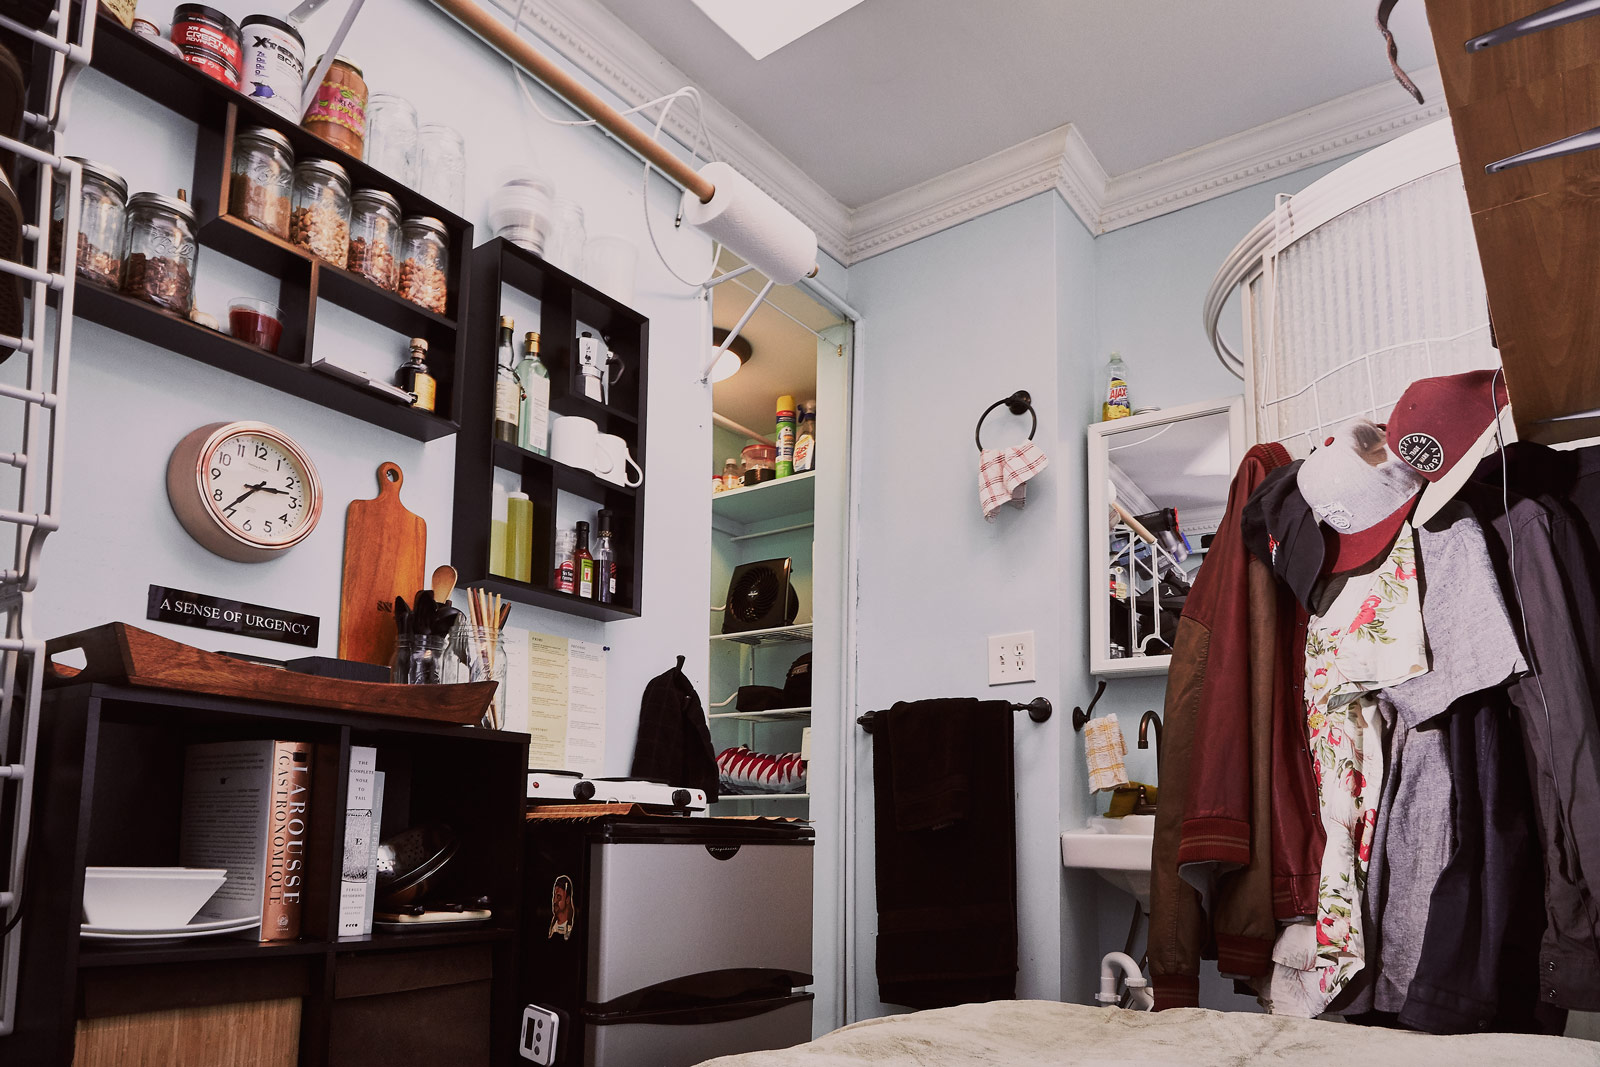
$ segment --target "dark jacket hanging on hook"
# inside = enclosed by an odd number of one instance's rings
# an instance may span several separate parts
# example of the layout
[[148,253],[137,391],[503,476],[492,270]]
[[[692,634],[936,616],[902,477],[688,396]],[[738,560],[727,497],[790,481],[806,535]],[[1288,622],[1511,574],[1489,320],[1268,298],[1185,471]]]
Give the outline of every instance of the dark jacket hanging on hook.
[[637,741],[630,774],[634,777],[654,780],[704,790],[710,802],[718,798],[719,775],[707,720],[700,698],[682,669],[686,657],[679,656],[675,667],[651,680],[642,695]]

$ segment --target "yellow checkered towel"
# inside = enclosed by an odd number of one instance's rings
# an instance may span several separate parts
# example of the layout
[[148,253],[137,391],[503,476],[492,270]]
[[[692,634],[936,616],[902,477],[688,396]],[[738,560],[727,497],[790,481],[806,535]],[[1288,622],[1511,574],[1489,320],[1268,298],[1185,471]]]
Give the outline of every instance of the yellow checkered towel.
[[1110,790],[1129,783],[1123,760],[1126,754],[1126,744],[1115,714],[1107,714],[1097,719],[1091,719],[1083,728],[1091,792]]

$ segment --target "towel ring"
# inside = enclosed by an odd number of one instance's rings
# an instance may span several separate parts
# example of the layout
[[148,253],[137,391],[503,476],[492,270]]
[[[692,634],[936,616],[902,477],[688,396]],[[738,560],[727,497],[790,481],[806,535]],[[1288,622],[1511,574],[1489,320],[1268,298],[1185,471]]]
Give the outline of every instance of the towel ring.
[[1025,413],[1032,415],[1032,424],[1027,439],[1032,440],[1036,432],[1038,424],[1038,416],[1031,403],[1031,396],[1026,390],[1018,390],[1010,396],[997,401],[986,408],[978,420],[975,432],[975,440],[978,449],[982,452],[981,429],[984,421],[990,413],[1004,404],[1013,415],[1019,416]]

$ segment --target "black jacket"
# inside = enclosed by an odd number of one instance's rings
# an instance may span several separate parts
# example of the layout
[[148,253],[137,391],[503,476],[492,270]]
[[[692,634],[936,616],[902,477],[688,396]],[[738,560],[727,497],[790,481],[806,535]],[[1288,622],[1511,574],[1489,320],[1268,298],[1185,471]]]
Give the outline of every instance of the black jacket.
[[654,780],[703,790],[710,802],[718,799],[719,775],[707,720],[700,698],[682,670],[684,657],[680,656],[675,667],[651,680],[647,685],[642,696],[637,742],[630,773],[632,777]]

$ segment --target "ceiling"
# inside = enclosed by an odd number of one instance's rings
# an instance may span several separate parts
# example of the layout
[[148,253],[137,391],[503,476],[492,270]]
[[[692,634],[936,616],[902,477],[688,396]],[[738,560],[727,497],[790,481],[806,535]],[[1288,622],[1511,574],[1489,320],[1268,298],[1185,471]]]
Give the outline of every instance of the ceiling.
[[[867,0],[758,62],[732,41],[690,0],[599,0],[603,5],[848,207],[858,207],[1068,123],[1075,124],[1108,174],[1115,176],[1390,79],[1381,38],[1374,27],[1375,0],[1120,0],[1114,3],[1062,0]],[[1435,63],[1421,0],[1398,5],[1390,20],[1408,70]]]

